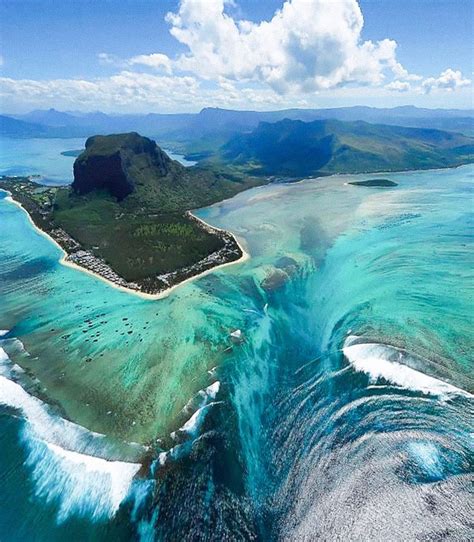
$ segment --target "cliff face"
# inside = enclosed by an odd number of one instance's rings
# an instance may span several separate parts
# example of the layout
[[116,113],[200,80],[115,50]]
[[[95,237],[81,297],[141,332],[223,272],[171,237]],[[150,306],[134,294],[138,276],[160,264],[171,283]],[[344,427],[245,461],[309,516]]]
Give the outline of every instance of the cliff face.
[[[74,181],[71,187],[71,196],[90,194],[90,200],[94,197],[101,198],[111,195],[120,203],[125,213],[148,212],[155,214],[182,213],[187,210],[198,208],[232,196],[241,190],[261,183],[251,178],[233,177],[214,172],[211,168],[187,167],[172,159],[151,139],[133,132],[125,134],[116,134],[105,136],[93,136],[87,140],[85,150],[77,158],[74,164]],[[74,198],[69,202],[72,206]]]
[[[94,190],[106,190],[120,201],[135,191],[137,182],[142,183],[168,175],[172,166],[172,161],[153,141],[136,133],[102,136],[93,136],[86,141],[86,149],[76,160],[74,164],[74,181],[71,188],[78,194],[86,194]],[[174,163],[173,168],[180,167]]]

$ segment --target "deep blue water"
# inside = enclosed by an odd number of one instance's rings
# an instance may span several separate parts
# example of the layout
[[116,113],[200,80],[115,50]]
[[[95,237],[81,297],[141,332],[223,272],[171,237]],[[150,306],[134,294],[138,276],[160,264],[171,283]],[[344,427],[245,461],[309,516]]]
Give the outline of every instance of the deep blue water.
[[[8,331],[1,337],[0,416],[2,428],[0,540],[171,540],[468,540],[472,538],[473,422],[472,334],[473,302],[472,207],[473,165],[451,170],[387,174],[399,184],[393,189],[354,187],[346,183],[357,176],[341,176],[254,189],[198,213],[210,223],[232,230],[246,246],[252,258],[187,284],[162,301],[148,301],[117,290],[85,274],[60,265],[58,249],[32,228],[24,212],[4,198],[0,200],[0,328]],[[49,179],[64,177],[63,163],[53,167],[40,158],[73,148],[70,142],[42,141],[35,171]],[[28,144],[21,142],[15,162],[30,166]],[[243,343],[233,344],[229,333],[242,329]]]

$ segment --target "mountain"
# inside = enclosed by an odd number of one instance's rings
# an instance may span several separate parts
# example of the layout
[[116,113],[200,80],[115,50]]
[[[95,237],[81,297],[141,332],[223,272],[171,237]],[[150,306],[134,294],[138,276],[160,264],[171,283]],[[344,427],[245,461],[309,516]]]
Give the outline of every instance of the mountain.
[[21,120],[8,116],[0,115],[0,136],[12,138],[65,138],[82,137],[90,133],[90,129],[87,129],[76,126],[51,126],[43,124]]
[[151,179],[151,185],[158,179],[167,177],[174,170],[178,173],[184,174],[184,168],[177,164],[173,164],[172,160],[157,146],[155,142],[145,137],[141,137],[136,133],[128,134],[90,137],[86,142],[85,149],[74,162],[74,180],[71,188],[78,194],[86,194],[94,190],[105,190],[120,201],[136,190],[139,183],[146,185]]
[[102,136],[93,136],[86,141],[86,147],[83,153],[79,155],[74,164],[74,181],[72,185],[73,192],[78,195],[85,195],[90,193],[101,194],[105,191],[119,201],[125,200],[123,204],[144,207],[160,214],[179,212],[203,206],[227,198],[255,183],[255,180],[239,178],[213,172],[209,169],[196,167],[188,168],[173,160],[152,140],[134,132]]
[[261,123],[253,132],[234,136],[220,150],[220,160],[255,174],[299,176],[339,173],[353,173],[448,167],[474,161],[474,138],[458,134],[436,130],[372,124],[364,122],[345,122],[334,120],[320,120],[307,123],[287,119],[273,124]]
[[232,235],[203,224],[191,214],[190,210],[229,197],[244,189],[264,183],[266,179],[217,173],[210,169],[199,167],[186,168],[169,157],[152,139],[132,133],[93,136],[88,139],[84,150],[74,162],[74,181],[70,187],[41,187],[29,178],[0,178],[0,188],[11,192],[14,198],[22,204],[39,227],[49,233],[68,253],[68,260],[96,273],[121,286],[154,293],[218,265],[239,259],[243,253]]
[[[139,115],[128,114],[120,115],[110,115],[100,112],[85,113],[75,112],[61,112],[54,109],[48,110],[36,110],[26,114],[13,116],[18,120],[39,124],[45,127],[56,128],[56,133],[64,133],[67,138],[72,128],[79,137],[87,137],[98,133],[103,134],[135,131],[145,134],[154,136],[179,130],[188,125],[196,114],[156,114],[152,113]],[[50,133],[46,130],[46,134]]]
[[44,137],[47,133],[48,129],[45,127],[37,124],[21,121],[8,116],[0,115],[0,135],[6,137]]
[[78,117],[69,114],[52,108],[48,110],[36,110],[21,116],[21,119],[27,122],[49,126],[57,127],[72,126],[78,126]]
[[[199,113],[171,114],[152,113],[141,115],[113,115],[100,112],[85,113],[73,112],[61,112],[54,109],[38,110],[22,115],[9,115],[18,120],[39,125],[34,133],[36,137],[88,137],[94,134],[103,134],[136,131],[155,138],[188,152],[207,152],[214,151],[232,135],[252,130],[261,122],[276,122],[287,119],[309,122],[316,120],[364,121],[373,123],[425,128],[434,128],[474,135],[474,110],[423,109],[410,106],[391,108],[376,108],[361,106],[327,109],[290,109],[275,111],[240,111],[217,108],[204,108]],[[8,132],[9,137],[24,137],[20,128],[17,136],[13,129]]]

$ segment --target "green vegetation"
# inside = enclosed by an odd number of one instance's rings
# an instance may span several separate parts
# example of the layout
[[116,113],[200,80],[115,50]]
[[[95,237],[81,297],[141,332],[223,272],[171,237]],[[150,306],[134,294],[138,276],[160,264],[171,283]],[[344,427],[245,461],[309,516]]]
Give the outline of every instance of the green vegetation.
[[133,212],[142,207],[149,213],[161,214],[182,213],[187,210],[201,207],[232,196],[241,190],[263,183],[263,180],[240,175],[230,175],[213,171],[210,167],[197,167],[185,168],[179,163],[171,159],[151,140],[135,133],[104,136],[95,136],[87,140],[86,149],[78,158],[73,166],[75,179],[72,188],[75,193],[83,194],[100,189],[105,189],[120,200],[125,212]]
[[399,185],[395,182],[387,179],[369,179],[371,180],[349,182],[348,184],[357,186],[374,187],[392,187],[397,186]]
[[[252,132],[234,136],[214,154],[201,148],[201,165],[188,168],[171,159],[151,140],[134,133],[94,136],[87,140],[85,149],[74,162],[74,181],[71,187],[58,189],[41,187],[26,179],[12,183],[14,195],[30,213],[34,221],[43,229],[48,230],[69,253],[73,249],[79,254],[74,261],[108,277],[111,269],[128,283],[134,283],[147,291],[155,291],[217,264],[237,259],[241,253],[233,237],[203,227],[187,214],[188,210],[201,207],[232,196],[245,189],[269,182],[271,176],[287,179],[304,176],[447,167],[474,161],[474,139],[458,134],[432,130],[329,120],[320,120],[308,123],[297,120],[284,120],[273,124],[262,123]],[[394,182],[383,179],[373,179],[355,183],[366,186],[394,186]],[[101,262],[109,265],[108,270],[101,270]],[[88,251],[84,257],[80,255],[81,250]]]
[[434,130],[370,124],[363,122],[344,122],[332,120],[324,120],[307,123],[295,120],[284,120],[273,124],[262,123],[251,133],[234,136],[220,151],[216,157],[208,159],[215,164],[228,163],[248,174],[261,175],[280,175],[295,176],[324,175],[336,173],[356,173],[449,167],[474,161],[474,138],[458,134]]
[[66,231],[86,249],[101,257],[122,277],[128,281],[139,282],[144,279],[192,265],[223,246],[222,240],[215,235],[209,233],[182,214],[155,214],[142,207],[132,210],[130,203],[124,205],[105,192],[95,192],[81,197],[65,189],[60,189],[56,197],[54,215],[54,222]]

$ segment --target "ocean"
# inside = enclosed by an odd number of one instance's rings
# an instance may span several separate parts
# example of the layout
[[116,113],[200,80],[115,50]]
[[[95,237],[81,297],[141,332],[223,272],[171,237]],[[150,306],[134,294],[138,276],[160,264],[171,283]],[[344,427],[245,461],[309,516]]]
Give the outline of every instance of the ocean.
[[[25,213],[0,193],[0,422],[2,426],[0,540],[263,540],[389,540],[470,539],[473,535],[471,495],[474,457],[473,296],[472,208],[474,165],[446,170],[376,174],[399,184],[392,188],[369,188],[347,184],[375,176],[342,175],[255,188],[196,213],[212,225],[233,231],[252,258],[185,284],[160,301],[146,300],[119,290],[84,273],[61,265],[59,249],[33,228]],[[83,140],[1,140],[0,145],[0,174],[38,174],[51,185],[70,181],[73,159],[59,153],[81,147]],[[240,340],[230,334],[240,329]]]

